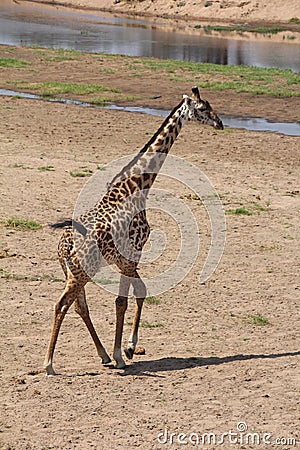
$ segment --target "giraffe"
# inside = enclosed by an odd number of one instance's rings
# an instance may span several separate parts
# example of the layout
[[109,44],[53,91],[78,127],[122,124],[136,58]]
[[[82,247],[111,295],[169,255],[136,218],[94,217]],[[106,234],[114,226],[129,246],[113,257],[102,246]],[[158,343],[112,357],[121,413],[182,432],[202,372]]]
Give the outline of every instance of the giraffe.
[[116,368],[122,369],[126,366],[121,349],[124,319],[128,303],[129,288],[132,284],[136,304],[132,328],[127,347],[124,350],[126,357],[132,359],[136,348],[139,324],[144,300],[146,296],[146,287],[138,272],[138,264],[142,250],[150,234],[150,229],[145,212],[147,195],[168,153],[185,122],[191,120],[214,127],[216,129],[223,129],[222,121],[213,110],[208,101],[202,99],[198,88],[193,86],[191,96],[184,95],[181,101],[169,114],[157,131],[140,151],[112,180],[102,198],[95,206],[75,220],[53,224],[57,228],[64,228],[58,247],[59,260],[66,278],[66,284],[63,292],[55,305],[52,329],[44,364],[47,375],[56,375],[53,366],[53,355],[62,322],[70,306],[74,303],[76,312],[80,315],[89,331],[103,364],[108,365],[111,360],[96,332],[90,317],[85,294],[85,286],[97,271],[103,259],[107,263],[116,265],[120,273],[119,293],[115,301],[116,314],[115,335],[113,353]]

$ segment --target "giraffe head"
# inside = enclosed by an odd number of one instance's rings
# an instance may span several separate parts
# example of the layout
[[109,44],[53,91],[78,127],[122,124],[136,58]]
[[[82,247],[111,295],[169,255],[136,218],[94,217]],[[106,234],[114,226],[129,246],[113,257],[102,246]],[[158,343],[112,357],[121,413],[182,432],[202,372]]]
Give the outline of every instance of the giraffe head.
[[188,97],[189,96],[184,96],[186,103],[189,109],[189,120],[194,120],[199,122],[205,124],[212,126],[217,129],[223,129],[223,125],[222,121],[218,116],[213,110],[209,102],[201,98],[200,93],[198,87],[192,87],[192,98]]

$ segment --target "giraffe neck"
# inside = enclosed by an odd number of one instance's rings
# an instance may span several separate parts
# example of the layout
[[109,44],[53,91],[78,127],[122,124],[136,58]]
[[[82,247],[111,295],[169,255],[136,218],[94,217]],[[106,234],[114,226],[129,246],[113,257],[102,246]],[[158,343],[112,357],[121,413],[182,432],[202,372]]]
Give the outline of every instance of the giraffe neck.
[[138,187],[139,190],[149,189],[152,185],[168,153],[181,130],[182,127],[187,120],[189,111],[186,103],[183,99],[171,112],[157,131],[148,142],[133,159],[122,169],[120,173],[116,175],[110,184],[108,189],[113,189],[114,186],[117,187],[124,183],[128,185],[131,193]]

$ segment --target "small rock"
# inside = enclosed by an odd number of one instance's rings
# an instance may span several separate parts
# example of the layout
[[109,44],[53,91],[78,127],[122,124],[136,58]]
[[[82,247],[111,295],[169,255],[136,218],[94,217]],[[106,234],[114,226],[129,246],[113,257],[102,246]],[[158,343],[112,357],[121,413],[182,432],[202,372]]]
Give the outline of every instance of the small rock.
[[137,347],[136,348],[134,352],[135,355],[145,355],[146,352],[144,347],[139,347],[141,346]]

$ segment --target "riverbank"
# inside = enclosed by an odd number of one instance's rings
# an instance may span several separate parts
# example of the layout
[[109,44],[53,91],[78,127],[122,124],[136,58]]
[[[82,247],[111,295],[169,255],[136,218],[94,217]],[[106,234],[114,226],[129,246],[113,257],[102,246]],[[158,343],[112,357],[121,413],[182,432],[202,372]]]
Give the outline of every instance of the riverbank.
[[151,58],[139,58],[117,55],[84,53],[72,51],[22,47],[0,46],[1,68],[1,88],[34,93],[42,95],[60,96],[100,104],[118,103],[123,105],[140,106],[162,109],[172,109],[175,92],[182,94],[189,91],[192,85],[198,84],[209,97],[217,110],[222,114],[252,117],[263,117],[269,120],[288,122],[300,122],[300,102],[298,77],[290,71],[246,67],[223,66],[175,61],[167,61]]
[[257,0],[239,1],[241,0],[233,1],[223,0],[194,2],[194,0],[177,1],[171,0],[135,0],[131,1],[127,0],[99,0],[96,2],[93,0],[20,0],[16,3],[27,1],[59,7],[61,6],[85,10],[108,11],[117,13],[134,14],[144,16],[162,17],[171,19],[207,21],[213,22],[225,22],[251,24],[251,22],[256,23],[285,23],[292,27],[296,25],[299,29],[300,15],[300,4],[298,0],[290,0],[288,3],[281,0],[272,0],[272,2],[258,2]]

